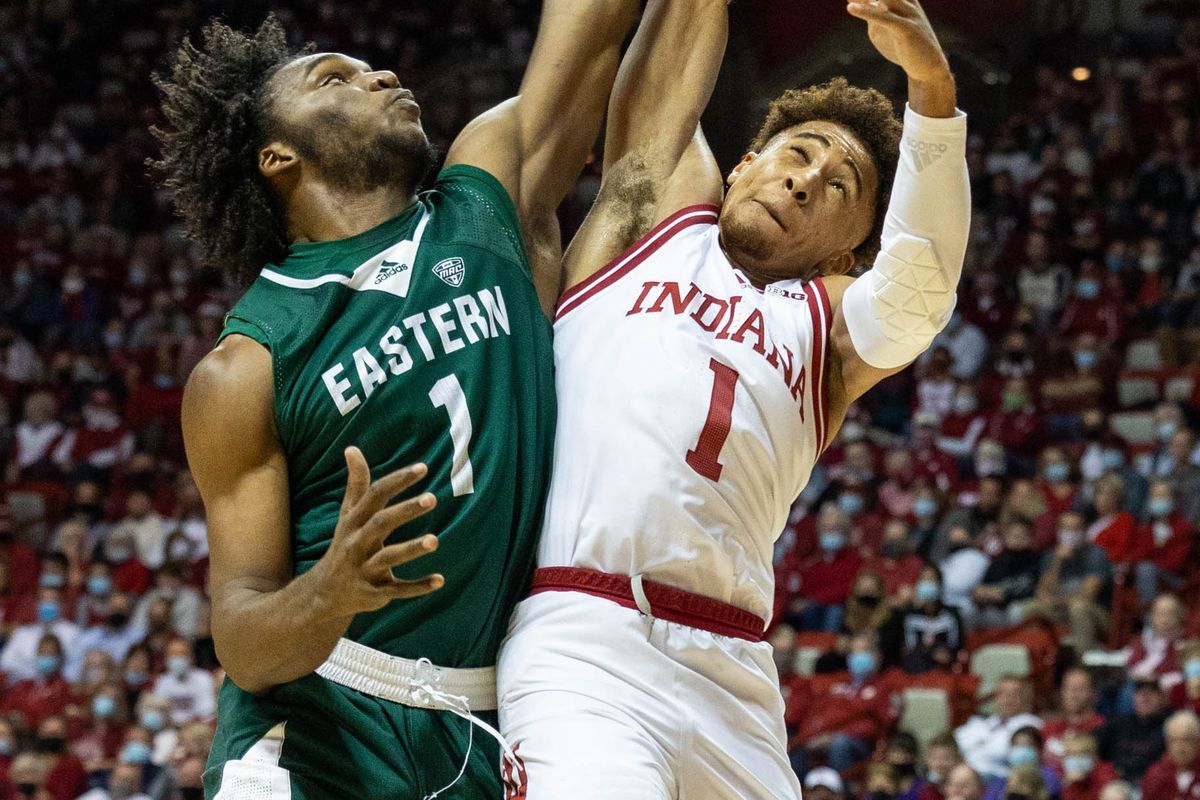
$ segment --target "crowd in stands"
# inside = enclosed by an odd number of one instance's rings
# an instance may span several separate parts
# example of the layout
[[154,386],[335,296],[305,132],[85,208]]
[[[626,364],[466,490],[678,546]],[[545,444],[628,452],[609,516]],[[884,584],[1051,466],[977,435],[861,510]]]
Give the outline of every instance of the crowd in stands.
[[[971,244],[954,319],[914,368],[884,382],[852,410],[793,513],[776,549],[777,603],[772,637],[786,701],[790,754],[811,799],[851,797],[953,800],[1177,800],[1200,797],[1200,563],[1196,560],[1200,499],[1200,208],[1200,13],[1180,3],[1173,34],[1097,61],[1086,81],[1043,65],[1028,99],[993,131],[973,131],[968,154],[974,205]],[[1026,643],[1031,659],[998,676],[984,666],[987,644]],[[949,717],[930,722],[905,702],[932,688],[948,695]],[[1046,649],[1029,645],[1032,637],[1052,642]]]
[[[1040,67],[1025,104],[994,130],[974,130],[968,151],[974,201],[973,230],[957,313],[916,367],[889,379],[852,409],[777,542],[777,616],[770,631],[786,703],[790,754],[810,800],[1115,800],[1200,798],[1200,574],[1194,554],[1200,515],[1200,142],[1200,18],[1185,5],[1172,34],[1099,60],[1082,82],[1060,68]],[[178,421],[183,381],[214,341],[237,290],[198,260],[145,169],[157,100],[149,79],[184,33],[223,8],[217,2],[96,4],[53,0],[0,7],[0,577],[0,800],[198,799],[221,675],[209,629],[204,510],[183,458]],[[423,102],[425,126],[440,150],[473,115],[514,91],[532,39],[538,3],[506,0],[350,4],[301,0],[278,12],[297,40],[349,51],[397,71]],[[982,692],[974,661],[982,643],[1049,636],[1024,669],[988,678]],[[944,726],[909,731],[904,698],[921,686],[944,689],[952,707]],[[570,201],[577,216],[596,187],[590,174]],[[267,10],[250,1],[230,21],[251,24]]]

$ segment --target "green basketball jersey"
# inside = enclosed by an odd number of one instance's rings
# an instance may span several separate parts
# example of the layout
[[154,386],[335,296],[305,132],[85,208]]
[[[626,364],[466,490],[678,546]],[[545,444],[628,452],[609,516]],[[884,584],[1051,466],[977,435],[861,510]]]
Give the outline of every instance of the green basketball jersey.
[[237,332],[260,342],[272,352],[277,430],[288,460],[293,554],[297,575],[312,567],[330,545],[347,481],[344,448],[360,446],[375,478],[416,461],[428,464],[429,476],[405,496],[429,489],[438,499],[435,510],[392,533],[388,545],[433,531],[440,539],[439,550],[397,570],[404,579],[441,571],[445,587],[423,598],[395,601],[375,612],[357,615],[346,636],[385,653],[456,668],[492,665],[511,612],[530,576],[549,475],[556,413],[551,328],[539,306],[514,207],[504,188],[483,169],[460,165],[443,170],[433,188],[402,214],[364,233],[338,241],[295,244],[282,264],[267,266],[227,317],[223,336]]

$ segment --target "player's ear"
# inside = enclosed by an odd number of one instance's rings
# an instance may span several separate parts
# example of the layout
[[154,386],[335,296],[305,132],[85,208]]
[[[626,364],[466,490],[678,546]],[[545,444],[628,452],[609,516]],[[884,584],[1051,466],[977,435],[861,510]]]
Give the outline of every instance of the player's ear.
[[852,250],[845,250],[832,256],[821,263],[818,274],[823,275],[846,275],[851,271],[855,264],[855,258]]
[[297,152],[288,145],[275,141],[265,146],[259,150],[258,168],[261,174],[269,179],[279,176],[291,168],[299,164],[299,157]]
[[727,185],[732,186],[748,166],[758,157],[757,153],[752,151],[745,154],[743,158],[731,172],[727,179]]

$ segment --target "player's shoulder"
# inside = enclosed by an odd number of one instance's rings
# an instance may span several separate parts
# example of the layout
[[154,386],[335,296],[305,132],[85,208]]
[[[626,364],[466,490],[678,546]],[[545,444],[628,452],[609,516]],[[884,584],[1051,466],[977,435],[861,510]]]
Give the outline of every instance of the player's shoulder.
[[242,334],[230,334],[198,362],[187,381],[184,394],[185,412],[189,406],[194,410],[198,404],[235,404],[265,391],[269,397],[273,386],[271,356],[269,350],[259,342]]
[[831,308],[837,308],[840,304],[843,297],[847,289],[853,284],[856,279],[848,275],[827,275],[819,278],[828,298]]
[[265,346],[247,336],[230,333],[195,366],[185,386],[181,416],[185,440],[191,452],[223,453],[231,459],[238,460],[253,450],[262,448],[275,440],[273,376],[270,353]]

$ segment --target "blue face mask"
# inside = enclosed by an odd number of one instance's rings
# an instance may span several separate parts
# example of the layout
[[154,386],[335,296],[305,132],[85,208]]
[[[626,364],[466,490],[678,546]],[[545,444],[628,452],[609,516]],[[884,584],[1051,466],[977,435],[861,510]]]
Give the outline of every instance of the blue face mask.
[[915,586],[914,593],[917,600],[923,603],[936,602],[940,597],[940,587],[937,581],[929,580],[921,580]]
[[1168,516],[1173,510],[1173,501],[1168,498],[1152,498],[1147,503],[1147,511],[1151,517],[1160,518]]
[[185,675],[191,666],[191,660],[186,656],[172,656],[167,659],[167,668],[169,672],[178,676]]
[[0,742],[0,755],[7,756],[11,755],[13,752],[13,742],[9,739],[2,739]]
[[1124,267],[1124,261],[1122,257],[1118,255],[1111,255],[1106,258],[1106,265],[1110,272],[1120,272]]
[[130,741],[122,749],[120,755],[119,760],[127,763],[144,765],[149,763],[151,758],[152,752],[149,745],[140,741]]
[[141,726],[149,730],[154,731],[162,730],[165,726],[165,718],[161,712],[152,709],[143,711],[140,715],[139,719]]
[[845,542],[845,536],[841,532],[835,531],[828,531],[820,533],[819,540],[821,549],[829,553],[834,553],[841,550],[844,546]]
[[1098,297],[1100,293],[1100,283],[1094,279],[1083,278],[1076,282],[1076,292],[1079,297],[1085,299],[1094,299]]
[[1200,660],[1193,659],[1185,662],[1183,666],[1183,673],[1185,677],[1190,680],[1200,678]]
[[94,716],[101,719],[108,719],[114,716],[116,709],[116,701],[111,697],[107,695],[98,695],[93,699],[92,708]]
[[844,493],[838,497],[838,504],[842,511],[851,516],[856,515],[862,512],[865,506],[865,501],[861,495],[848,493]]
[[1095,764],[1093,757],[1088,755],[1064,756],[1063,763],[1065,772],[1069,774],[1090,774]]
[[1069,477],[1069,465],[1059,462],[1046,464],[1043,470],[1043,476],[1049,481],[1055,482],[1064,481]]
[[43,677],[49,677],[58,671],[60,664],[60,660],[58,656],[54,655],[39,655],[36,657],[35,668],[38,674]]
[[140,687],[148,681],[148,675],[146,672],[131,670],[127,670],[124,674],[126,683],[133,687]]
[[110,578],[105,575],[93,575],[88,578],[87,585],[87,589],[90,594],[98,596],[104,596],[110,593],[112,588],[112,583]]
[[65,577],[58,573],[45,572],[39,577],[39,587],[44,588],[62,588],[65,584]]
[[935,515],[937,508],[936,501],[930,498],[919,498],[914,501],[913,507],[915,516],[922,519],[927,519],[931,518]]
[[849,654],[847,658],[847,667],[852,676],[859,679],[866,677],[875,671],[876,667],[876,658],[874,654],[870,652],[855,651]]
[[60,610],[60,605],[57,601],[49,600],[44,600],[38,602],[38,620],[44,623],[53,622],[59,618]]
[[1161,442],[1168,442],[1174,436],[1178,429],[1178,424],[1170,420],[1156,425],[1156,433],[1157,439]]
[[1038,754],[1035,748],[1029,745],[1016,745],[1011,747],[1008,760],[1010,766],[1015,767],[1033,765],[1038,764]]
[[1106,450],[1103,454],[1102,459],[1103,465],[1105,469],[1114,469],[1118,468],[1124,464],[1124,456],[1119,450]]
[[1079,350],[1074,353],[1074,361],[1078,369],[1090,369],[1095,367],[1098,361],[1098,357],[1095,351],[1089,350]]

